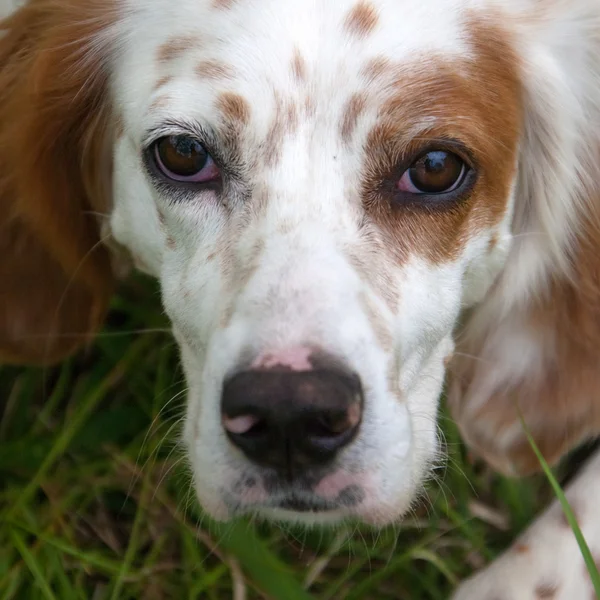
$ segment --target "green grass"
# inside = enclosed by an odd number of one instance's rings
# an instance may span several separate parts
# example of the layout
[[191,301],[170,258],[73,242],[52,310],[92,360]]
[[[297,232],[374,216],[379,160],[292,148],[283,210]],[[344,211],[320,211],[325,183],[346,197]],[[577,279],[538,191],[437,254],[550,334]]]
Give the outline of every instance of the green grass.
[[552,492],[543,476],[519,482],[505,479],[470,461],[454,427],[443,411],[441,419],[449,457],[447,469],[428,489],[428,498],[403,525],[378,532],[367,530],[306,530],[243,522],[220,526],[201,514],[193,496],[177,442],[184,401],[182,377],[175,349],[159,307],[158,292],[153,283],[138,279],[115,299],[108,324],[92,348],[55,369],[0,368],[0,599],[123,600],[266,598],[285,600],[306,599],[445,600],[456,582],[495,557],[550,499]]

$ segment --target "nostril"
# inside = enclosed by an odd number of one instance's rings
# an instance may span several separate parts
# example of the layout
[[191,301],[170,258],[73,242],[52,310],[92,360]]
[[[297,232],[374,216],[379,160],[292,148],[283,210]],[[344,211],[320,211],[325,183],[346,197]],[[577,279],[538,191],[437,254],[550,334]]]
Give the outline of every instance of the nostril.
[[257,417],[252,415],[243,415],[231,418],[224,414],[222,418],[223,425],[226,431],[232,434],[245,434],[253,430],[259,425],[261,420]]
[[307,433],[311,435],[324,437],[337,435],[343,433],[357,425],[360,419],[360,413],[357,420],[347,411],[339,411],[334,413],[319,414],[310,422],[306,426]]

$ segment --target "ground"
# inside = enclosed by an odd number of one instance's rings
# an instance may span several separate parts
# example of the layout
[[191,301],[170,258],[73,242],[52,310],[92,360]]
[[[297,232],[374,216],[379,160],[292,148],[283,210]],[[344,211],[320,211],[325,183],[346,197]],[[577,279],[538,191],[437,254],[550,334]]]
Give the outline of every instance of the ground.
[[440,420],[449,461],[428,486],[428,496],[404,524],[381,532],[351,528],[331,531],[288,529],[247,522],[219,526],[201,514],[191,491],[182,453],[177,443],[184,402],[184,389],[175,347],[160,309],[158,288],[150,281],[139,277],[115,298],[107,326],[90,349],[56,369],[0,367],[0,599],[123,600],[266,598],[281,600],[307,599],[445,600],[456,582],[494,558],[552,497],[550,487],[542,475],[519,482],[498,476],[470,458],[443,408]]

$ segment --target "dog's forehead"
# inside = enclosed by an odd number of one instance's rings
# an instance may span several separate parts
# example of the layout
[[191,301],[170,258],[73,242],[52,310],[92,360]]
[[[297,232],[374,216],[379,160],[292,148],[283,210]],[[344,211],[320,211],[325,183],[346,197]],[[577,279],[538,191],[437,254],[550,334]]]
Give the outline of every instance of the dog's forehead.
[[[186,116],[210,121],[223,115],[243,121],[252,115],[254,128],[267,130],[276,104],[292,94],[308,113],[317,101],[321,112],[336,111],[343,102],[351,110],[360,108],[361,100],[350,96],[366,89],[375,90],[374,81],[388,63],[414,71],[435,73],[438,56],[447,61],[466,58],[472,53],[464,4],[455,0],[434,0],[418,3],[401,0],[344,0],[314,3],[303,0],[228,0],[181,0],[175,3],[159,0],[134,8],[124,65],[120,90],[131,90],[132,105],[141,98],[149,100],[147,109],[155,109],[169,104],[169,108]],[[139,105],[135,110],[134,120],[141,118]]]

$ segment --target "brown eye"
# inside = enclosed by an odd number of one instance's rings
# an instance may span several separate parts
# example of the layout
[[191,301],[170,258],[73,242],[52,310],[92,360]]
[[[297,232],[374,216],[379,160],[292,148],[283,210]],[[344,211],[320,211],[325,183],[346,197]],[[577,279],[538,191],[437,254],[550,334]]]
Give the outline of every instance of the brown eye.
[[441,150],[434,150],[425,154],[418,159],[404,172],[397,185],[397,190],[413,194],[439,194],[452,191],[462,183],[468,170],[463,160],[453,153]]
[[161,173],[170,179],[178,181],[202,183],[217,180],[219,176],[219,170],[210,156],[201,143],[193,137],[182,135],[177,136],[170,136],[159,139],[154,145],[154,160]]

